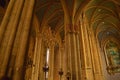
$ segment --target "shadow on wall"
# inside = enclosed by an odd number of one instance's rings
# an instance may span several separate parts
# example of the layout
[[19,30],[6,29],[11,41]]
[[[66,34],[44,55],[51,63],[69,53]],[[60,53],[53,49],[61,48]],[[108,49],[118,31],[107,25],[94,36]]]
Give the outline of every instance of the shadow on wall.
[[2,6],[4,8],[6,4],[6,1],[4,0],[0,0],[0,6]]
[[0,79],[1,80],[11,80],[9,77],[5,76],[3,77],[1,78],[3,79]]

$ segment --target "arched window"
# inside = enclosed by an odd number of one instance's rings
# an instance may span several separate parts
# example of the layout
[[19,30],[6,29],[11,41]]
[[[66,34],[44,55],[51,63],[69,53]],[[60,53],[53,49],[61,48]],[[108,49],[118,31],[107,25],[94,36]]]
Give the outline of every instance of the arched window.
[[112,41],[108,41],[105,48],[106,52],[106,57],[108,62],[107,62],[108,64],[107,67],[108,65],[107,69],[110,74],[113,73],[120,72],[120,49],[117,43],[116,43]]

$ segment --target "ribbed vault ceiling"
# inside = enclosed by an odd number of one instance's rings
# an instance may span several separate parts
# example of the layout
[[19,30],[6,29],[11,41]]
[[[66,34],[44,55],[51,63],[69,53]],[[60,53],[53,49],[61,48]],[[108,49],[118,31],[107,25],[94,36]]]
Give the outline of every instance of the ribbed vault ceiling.
[[[104,39],[106,39],[111,36],[112,37],[116,38],[116,39],[120,40],[120,0],[65,0],[65,2],[67,5],[68,10],[69,14],[74,20],[78,19],[80,12],[83,12],[85,16],[87,19],[89,26],[87,26],[93,29],[96,36],[99,40],[100,41]],[[63,5],[60,0],[36,0],[35,10],[35,14],[36,14],[40,24],[40,30],[43,26],[46,27],[51,27],[51,29],[55,32],[60,34],[62,39],[64,39],[64,17],[65,11],[63,9]],[[0,0],[0,19],[2,19],[4,13],[6,8],[5,7],[6,4],[3,2],[7,2],[10,0]]]
[[[99,40],[100,41],[107,38],[111,36],[117,39],[120,39],[120,0],[66,0],[64,1],[68,4],[67,5],[69,12],[69,14],[74,18],[79,15],[78,13],[82,11],[83,11],[86,17],[89,24],[89,27],[93,29],[96,36]],[[37,0],[36,9],[36,13],[39,19],[40,24],[41,26],[45,25],[49,25],[50,26],[52,30],[59,31],[62,36],[64,32],[64,12],[62,6],[62,4],[60,0]]]
[[117,39],[119,42],[120,38],[120,25],[119,27],[120,23],[120,0],[92,0],[87,6],[87,7],[85,11],[86,16],[88,20],[90,27],[92,27],[97,38],[98,38],[99,42],[100,42],[110,37],[113,38]]

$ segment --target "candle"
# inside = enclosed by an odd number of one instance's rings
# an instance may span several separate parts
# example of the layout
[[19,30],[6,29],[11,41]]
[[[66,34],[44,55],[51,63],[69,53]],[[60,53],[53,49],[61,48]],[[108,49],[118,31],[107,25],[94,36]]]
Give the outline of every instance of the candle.
[[47,48],[47,58],[46,56],[47,60],[47,65],[49,61],[49,48]]

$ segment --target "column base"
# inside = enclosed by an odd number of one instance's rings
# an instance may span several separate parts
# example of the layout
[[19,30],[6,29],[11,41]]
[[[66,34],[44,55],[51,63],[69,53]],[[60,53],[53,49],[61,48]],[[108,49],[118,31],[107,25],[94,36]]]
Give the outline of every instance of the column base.
[[93,73],[93,72],[92,68],[87,68],[83,70],[82,71],[81,76],[81,80],[94,80]]
[[94,79],[97,80],[104,80],[103,75],[98,73],[97,73],[95,74],[94,75]]

